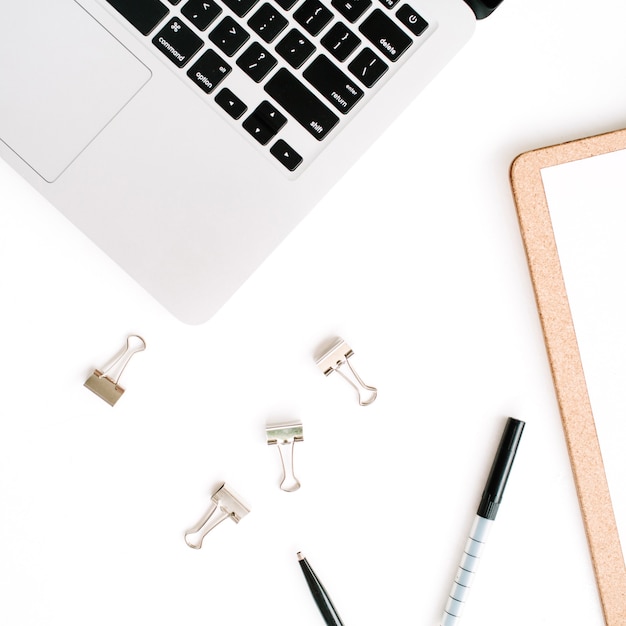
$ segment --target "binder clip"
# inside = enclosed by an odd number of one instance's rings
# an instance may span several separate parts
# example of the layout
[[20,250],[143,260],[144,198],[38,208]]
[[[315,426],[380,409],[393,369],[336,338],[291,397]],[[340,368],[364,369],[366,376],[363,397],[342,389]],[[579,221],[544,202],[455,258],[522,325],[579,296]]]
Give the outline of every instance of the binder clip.
[[349,359],[353,354],[352,350],[343,339],[337,338],[332,347],[316,360],[316,362],[321,371],[327,376],[334,371],[341,375],[357,392],[359,403],[362,406],[366,406],[372,403],[377,397],[377,388],[366,385],[350,364]]
[[[136,353],[145,350],[146,344],[143,338],[137,335],[130,335],[127,338],[125,347],[120,350],[102,369],[95,369],[92,375],[85,381],[84,386],[89,389],[113,407],[119,399],[124,394],[125,389],[118,384],[119,379],[130,359]],[[133,345],[131,345],[131,340],[135,340]]]
[[277,445],[281,460],[283,474],[280,487],[283,491],[292,492],[300,488],[300,483],[294,474],[293,451],[295,443],[303,441],[303,428],[301,423],[291,423],[272,426],[266,428],[267,445]]
[[186,532],[184,538],[188,546],[194,549],[200,549],[205,535],[228,517],[237,523],[251,511],[245,506],[239,497],[224,483],[212,496],[212,503],[208,511],[202,519],[192,528]]

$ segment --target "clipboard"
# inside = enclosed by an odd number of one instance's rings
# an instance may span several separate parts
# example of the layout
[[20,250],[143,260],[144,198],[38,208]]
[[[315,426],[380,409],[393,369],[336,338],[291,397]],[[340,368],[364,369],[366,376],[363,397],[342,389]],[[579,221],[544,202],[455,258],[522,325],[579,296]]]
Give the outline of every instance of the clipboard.
[[560,258],[542,172],[549,168],[612,153],[626,149],[626,129],[523,153],[514,160],[510,172],[511,184],[546,346],[576,488],[605,620],[607,626],[624,626],[626,622],[626,569],[615,515],[585,374]]

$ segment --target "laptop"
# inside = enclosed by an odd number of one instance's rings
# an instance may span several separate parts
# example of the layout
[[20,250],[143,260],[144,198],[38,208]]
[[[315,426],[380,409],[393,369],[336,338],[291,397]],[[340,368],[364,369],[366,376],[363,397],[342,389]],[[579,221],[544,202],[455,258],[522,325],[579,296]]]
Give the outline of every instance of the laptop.
[[96,244],[179,319],[191,324],[208,320],[472,35],[477,20],[487,16],[502,0],[28,0],[5,0],[0,55],[0,155]]

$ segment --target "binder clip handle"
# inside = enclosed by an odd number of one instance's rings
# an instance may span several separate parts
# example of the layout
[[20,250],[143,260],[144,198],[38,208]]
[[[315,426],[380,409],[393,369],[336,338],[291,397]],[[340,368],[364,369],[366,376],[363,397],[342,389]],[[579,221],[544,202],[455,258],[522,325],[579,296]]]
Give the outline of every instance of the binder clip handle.
[[[377,389],[365,383],[354,369],[348,359],[337,364],[335,371],[339,374],[356,390],[360,406],[367,406],[373,403],[377,396]],[[349,371],[343,370],[341,369],[344,364],[348,366]]]
[[294,443],[303,441],[303,429],[301,423],[296,423],[273,426],[268,426],[266,429],[267,445],[277,445],[281,461],[283,474],[281,480],[280,487],[283,491],[290,492],[298,490],[301,485],[294,472]]
[[123,372],[133,355],[146,349],[146,342],[140,335],[129,335],[126,340],[126,346],[118,353],[100,370],[99,378],[105,377],[111,380],[117,385]]
[[194,549],[201,549],[204,537],[213,529],[226,519],[230,519],[237,523],[246,515],[251,511],[232,490],[223,483],[219,489],[213,494],[210,508],[201,520],[193,527],[185,533],[184,538],[188,546]]
[[223,508],[218,508],[217,504],[213,503],[206,514],[197,525],[187,531],[184,537],[188,546],[194,549],[201,549],[204,537],[219,524],[232,515]]
[[289,445],[280,445],[278,446],[283,472],[283,476],[280,485],[281,490],[288,492],[292,492],[297,490],[302,486],[296,477],[294,472],[293,455],[293,443]]

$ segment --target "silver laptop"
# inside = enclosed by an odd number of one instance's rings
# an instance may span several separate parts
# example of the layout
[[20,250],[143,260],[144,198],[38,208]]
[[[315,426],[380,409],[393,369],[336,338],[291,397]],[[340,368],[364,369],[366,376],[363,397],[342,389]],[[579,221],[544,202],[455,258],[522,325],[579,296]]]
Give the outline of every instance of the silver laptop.
[[227,299],[470,37],[478,17],[485,17],[501,0],[214,0],[1,0],[3,35],[0,39],[0,155],[180,320],[193,324],[207,320]]

